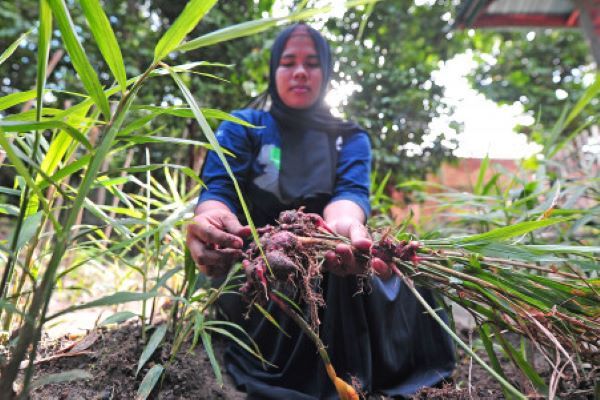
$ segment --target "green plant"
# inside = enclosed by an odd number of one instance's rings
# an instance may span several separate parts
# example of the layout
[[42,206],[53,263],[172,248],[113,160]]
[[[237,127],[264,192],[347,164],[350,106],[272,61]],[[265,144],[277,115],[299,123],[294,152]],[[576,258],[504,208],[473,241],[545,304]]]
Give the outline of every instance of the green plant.
[[[462,305],[474,316],[484,347],[495,370],[505,377],[498,359],[498,349],[529,379],[533,388],[550,397],[556,395],[559,380],[567,366],[585,373],[582,360],[586,359],[594,364],[594,353],[582,354],[593,348],[597,336],[600,295],[598,285],[598,254],[600,250],[598,238],[598,185],[597,170],[577,166],[572,150],[557,160],[561,150],[566,151],[574,137],[598,120],[594,116],[579,127],[570,127],[577,116],[600,91],[599,78],[572,108],[565,108],[559,120],[548,129],[537,123],[538,136],[545,139],[542,154],[523,161],[520,170],[511,174],[500,166],[486,179],[493,162],[486,157],[482,162],[478,177],[470,193],[428,182],[410,181],[399,184],[402,189],[411,189],[427,201],[428,212],[435,218],[430,221],[422,221],[417,230],[424,246],[433,249],[433,259],[424,258],[418,265],[400,263],[400,272],[412,276],[415,283],[436,288],[452,301]],[[517,332],[536,348],[556,346],[556,353],[544,355],[552,365],[552,375],[549,381],[541,378],[531,361],[505,337],[506,331]],[[536,328],[525,328],[524,320],[534,321],[545,326],[535,335]],[[402,229],[395,233],[397,238],[411,240],[415,235]],[[560,134],[567,129],[572,133],[565,138]],[[556,324],[553,329],[546,324]]]
[[[10,329],[15,313],[21,316],[19,334],[9,359],[2,367],[1,393],[11,393],[21,363],[28,355],[28,365],[19,397],[27,397],[38,343],[43,326],[50,318],[78,308],[142,301],[141,324],[147,323],[146,302],[160,294],[158,290],[179,269],[161,270],[170,261],[160,244],[193,206],[193,200],[183,204],[161,222],[154,220],[156,202],[160,189],[152,186],[151,170],[172,167],[165,163],[153,164],[146,149],[144,165],[125,168],[126,176],[105,169],[105,159],[141,143],[173,141],[153,135],[142,137],[134,135],[137,128],[158,115],[169,114],[195,118],[210,144],[227,166],[223,150],[218,145],[207,118],[238,120],[222,112],[201,108],[187,87],[185,74],[205,64],[201,62],[169,67],[164,61],[173,51],[182,53],[261,32],[285,22],[309,18],[329,10],[332,6],[316,9],[301,8],[286,17],[271,17],[227,27],[184,42],[186,36],[217,1],[191,0],[158,42],[144,72],[134,77],[128,77],[117,39],[98,0],[83,0],[79,2],[93,37],[116,84],[106,89],[100,83],[99,76],[92,66],[79,39],[65,0],[40,0],[36,90],[12,94],[0,99],[2,110],[30,100],[36,101],[36,111],[12,114],[0,121],[0,144],[17,175],[15,188],[2,190],[6,195],[18,197],[19,208],[13,237],[5,251],[7,255],[0,285],[0,309],[6,329]],[[128,264],[142,275],[142,292],[118,293],[48,316],[47,311],[58,278],[83,264],[64,265],[65,255],[78,246],[90,244],[78,239],[102,234],[98,227],[81,225],[82,211],[87,210],[102,221],[101,227],[109,225],[118,237],[105,236],[100,252]],[[54,22],[60,31],[61,39],[86,93],[73,93],[77,103],[61,110],[45,108],[42,101],[46,88],[49,49]],[[190,108],[183,109],[136,104],[137,96],[148,80],[161,78],[168,75],[175,81]],[[113,206],[109,213],[128,215],[136,221],[132,224],[107,215],[104,209],[88,197],[97,187],[109,190],[129,207],[123,208]],[[129,179],[143,188],[141,194],[127,197],[119,187]],[[155,383],[163,370],[152,368],[146,384]],[[141,249],[141,261],[129,262],[124,255]],[[0,62],[5,61],[18,46],[20,39],[0,56]],[[189,168],[173,166],[193,179],[197,179]],[[349,8],[370,1],[347,1]],[[156,283],[148,290],[151,277],[155,277]],[[138,110],[151,111],[136,118]],[[243,197],[236,183],[239,198],[243,203]],[[142,173],[143,179],[134,178],[136,173]],[[209,146],[200,141],[194,145]],[[23,291],[27,281],[31,287]]]

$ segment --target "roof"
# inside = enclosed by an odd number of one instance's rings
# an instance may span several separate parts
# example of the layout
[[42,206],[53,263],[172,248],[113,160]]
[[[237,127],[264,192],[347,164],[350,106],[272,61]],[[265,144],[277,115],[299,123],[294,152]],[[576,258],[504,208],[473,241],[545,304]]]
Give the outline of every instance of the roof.
[[[505,0],[463,0],[458,8],[455,25],[461,28],[470,27],[474,28],[487,27],[550,27],[579,28],[579,11],[570,0],[529,0],[525,1]],[[596,16],[595,26],[600,30],[600,11]]]

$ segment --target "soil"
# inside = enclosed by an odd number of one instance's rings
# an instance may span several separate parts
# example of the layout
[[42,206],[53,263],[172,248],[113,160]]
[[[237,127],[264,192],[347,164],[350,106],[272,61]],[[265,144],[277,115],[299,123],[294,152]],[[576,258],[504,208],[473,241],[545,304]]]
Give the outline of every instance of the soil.
[[[127,324],[111,330],[101,328],[89,333],[86,339],[76,339],[84,343],[83,350],[69,352],[80,355],[49,359],[60,355],[60,350],[74,343],[68,337],[42,346],[33,380],[55,373],[76,369],[82,369],[91,373],[94,379],[48,384],[31,391],[32,400],[85,400],[134,399],[141,380],[152,366],[159,363],[167,367],[164,377],[151,394],[150,399],[245,399],[245,394],[236,390],[230,378],[224,373],[224,386],[219,386],[203,347],[199,345],[191,352],[185,346],[172,363],[168,363],[170,352],[170,341],[168,336],[163,347],[155,353],[136,378],[137,363],[144,347],[141,340],[140,327],[134,324]],[[459,350],[459,361],[452,381],[439,388],[427,388],[415,395],[414,399],[503,399],[499,384],[484,370]],[[562,398],[577,399],[590,399],[590,382],[580,382],[578,387],[573,379],[562,386]],[[525,381],[508,366],[508,360],[501,359],[509,380],[518,384]],[[221,366],[224,342],[215,337],[213,344]],[[368,400],[387,400],[383,395],[369,395]],[[536,398],[534,390],[522,389],[532,397]],[[571,394],[565,396],[565,389]],[[467,336],[463,330],[461,336]]]
[[[169,364],[172,337],[167,336],[164,347],[158,349],[136,377],[137,364],[144,347],[141,337],[140,325],[128,324],[112,330],[102,328],[90,333],[92,335],[96,332],[98,336],[94,343],[81,356],[63,357],[39,363],[34,374],[34,380],[50,374],[76,369],[82,369],[91,373],[94,379],[73,381],[46,385],[31,391],[31,400],[89,400],[134,399],[141,381],[149,369],[158,362],[165,367],[164,380],[156,385],[149,399],[229,399],[236,400],[245,398],[244,394],[236,390],[228,375],[224,374],[224,386],[219,387],[208,358],[201,345],[189,352],[189,347],[183,347],[173,362]],[[42,348],[39,359],[50,358],[73,341],[65,337],[58,341]],[[215,340],[213,344],[217,355],[222,357],[224,345],[222,341]]]

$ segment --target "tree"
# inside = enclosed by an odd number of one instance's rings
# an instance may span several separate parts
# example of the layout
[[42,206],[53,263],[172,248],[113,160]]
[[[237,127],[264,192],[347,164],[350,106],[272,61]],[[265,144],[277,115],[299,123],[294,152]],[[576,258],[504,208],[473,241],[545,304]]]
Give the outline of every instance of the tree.
[[[484,42],[475,42],[479,64],[474,74],[470,78],[474,88],[498,103],[509,103],[520,102],[523,106],[524,110],[539,118],[541,123],[551,127],[559,118],[565,107],[580,97],[586,86],[586,74],[593,78],[594,71],[588,45],[579,30],[545,29],[532,31],[487,32],[493,38]],[[600,102],[596,99],[586,113],[581,115],[577,121],[581,121],[591,115],[597,115],[600,111]]]
[[[424,176],[427,171],[434,170],[442,161],[451,155],[451,148],[442,145],[445,136],[435,137],[428,131],[431,120],[440,114],[453,112],[443,102],[443,89],[432,80],[431,73],[440,67],[440,63],[465,50],[464,34],[460,32],[445,33],[445,29],[454,10],[449,1],[435,1],[428,5],[416,6],[410,0],[378,2],[368,17],[362,36],[357,36],[364,16],[360,13],[350,12],[342,19],[330,21],[327,27],[331,32],[339,60],[336,68],[338,82],[354,82],[361,87],[341,108],[347,116],[357,120],[370,132],[375,158],[375,168],[382,171],[391,170],[398,176]],[[455,130],[458,126],[449,126],[448,130]]]

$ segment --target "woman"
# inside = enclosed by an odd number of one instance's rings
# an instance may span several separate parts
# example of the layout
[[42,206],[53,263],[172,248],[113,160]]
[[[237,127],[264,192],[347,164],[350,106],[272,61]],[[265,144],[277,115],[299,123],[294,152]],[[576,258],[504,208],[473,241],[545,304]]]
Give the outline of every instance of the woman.
[[[334,231],[351,239],[352,246],[366,250],[372,245],[364,225],[370,211],[369,202],[370,144],[367,135],[358,125],[333,117],[323,101],[332,72],[330,47],[318,32],[301,23],[281,31],[272,48],[268,94],[271,102],[269,111],[250,109],[238,111],[235,115],[263,129],[248,128],[228,122],[223,123],[217,132],[219,143],[237,156],[228,160],[249,202],[252,217],[257,226],[272,223],[282,210],[305,206],[309,212],[321,213],[327,223]],[[394,396],[411,395],[421,387],[434,385],[450,376],[454,363],[453,349],[449,339],[396,277],[373,277],[371,294],[356,295],[358,288],[354,274],[359,271],[349,246],[339,246],[336,250],[342,263],[331,264],[322,284],[326,306],[321,312],[320,333],[337,373],[347,381],[359,382],[362,390]],[[312,343],[293,322],[271,305],[268,310],[276,317],[287,336],[256,312],[246,322],[240,318],[243,309],[238,297],[224,301],[225,311],[253,337],[265,358],[275,366],[264,367],[261,362],[237,346],[228,349],[225,357],[226,367],[238,386],[247,392],[251,399],[309,399],[337,398],[336,392]],[[231,182],[215,154],[209,153],[203,171],[203,179],[208,188],[201,193],[193,224],[188,229],[187,244],[200,270],[210,276],[222,276],[241,255],[243,239],[250,232],[240,221],[240,208]],[[431,293],[424,291],[426,298],[433,304]]]

